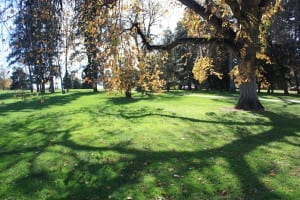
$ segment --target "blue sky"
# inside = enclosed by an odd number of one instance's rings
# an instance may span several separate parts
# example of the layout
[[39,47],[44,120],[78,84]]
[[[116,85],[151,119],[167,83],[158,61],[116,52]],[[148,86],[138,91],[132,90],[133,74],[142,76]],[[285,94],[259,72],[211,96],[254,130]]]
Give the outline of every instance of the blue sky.
[[[13,3],[15,1],[11,0],[0,0],[0,46],[0,67],[5,69],[10,70],[6,61],[6,59],[10,51],[9,48],[9,32],[13,31],[12,30],[13,23],[13,19],[11,18],[15,13],[13,9],[14,8],[6,9],[9,3]],[[4,11],[5,9],[5,13]]]
[[8,63],[6,61],[6,57],[8,56],[9,52],[8,37],[8,33],[6,29],[4,32],[3,30],[4,34],[1,34],[0,43],[1,48],[0,49],[0,67],[7,68],[8,68]]

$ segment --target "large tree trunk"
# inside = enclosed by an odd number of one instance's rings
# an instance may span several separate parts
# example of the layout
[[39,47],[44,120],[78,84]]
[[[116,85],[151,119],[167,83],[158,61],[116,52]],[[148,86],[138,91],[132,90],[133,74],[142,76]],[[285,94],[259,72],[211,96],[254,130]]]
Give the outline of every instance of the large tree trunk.
[[263,110],[264,108],[260,102],[259,101],[256,90],[257,89],[255,76],[253,76],[250,81],[241,84],[240,87],[240,94],[238,102],[236,106],[237,109],[250,110]]
[[256,54],[258,50],[258,46],[259,40],[258,38],[259,34],[259,27],[260,15],[258,7],[258,1],[242,1],[244,5],[245,9],[245,16],[240,19],[242,29],[241,30],[247,33],[247,37],[244,36],[241,41],[244,44],[240,50],[241,63],[239,65],[239,71],[243,78],[243,80],[240,86],[240,94],[238,102],[236,106],[237,109],[250,110],[263,110],[264,108],[260,102],[257,95],[257,88],[256,75],[257,65]]
[[[257,90],[256,73],[257,67],[256,56],[257,48],[255,44],[248,40],[246,40],[243,48],[241,51],[245,50],[243,51],[247,52],[242,56],[241,55],[242,60],[240,64],[239,65],[239,71],[241,75],[242,80],[243,80],[240,85],[240,94],[238,102],[236,106],[237,109],[250,110],[263,110],[264,108],[260,102],[257,95]],[[254,26],[251,30],[252,30],[251,35],[253,39],[254,37],[253,41],[258,41],[256,40],[257,32]]]

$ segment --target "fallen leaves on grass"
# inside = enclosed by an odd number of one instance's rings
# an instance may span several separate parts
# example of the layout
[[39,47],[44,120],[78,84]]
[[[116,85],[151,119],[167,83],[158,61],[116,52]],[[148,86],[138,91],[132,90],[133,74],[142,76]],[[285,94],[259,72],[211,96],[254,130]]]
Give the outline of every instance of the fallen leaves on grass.
[[272,177],[276,175],[276,173],[274,169],[270,170],[269,176],[270,175]]

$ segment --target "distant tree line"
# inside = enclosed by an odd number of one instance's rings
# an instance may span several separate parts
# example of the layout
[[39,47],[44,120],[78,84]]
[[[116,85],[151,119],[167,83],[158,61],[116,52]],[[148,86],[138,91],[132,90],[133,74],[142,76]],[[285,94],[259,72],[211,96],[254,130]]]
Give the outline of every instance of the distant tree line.
[[[276,89],[282,89],[286,95],[291,87],[299,93],[299,57],[300,52],[299,41],[300,35],[299,4],[297,0],[243,1],[206,1],[202,3],[194,0],[177,0],[187,7],[182,18],[175,31],[165,30],[159,45],[154,44],[157,39],[152,33],[153,26],[157,24],[164,11],[159,2],[149,0],[143,1],[103,0],[77,0],[73,1],[61,0],[18,0],[16,17],[14,22],[15,26],[10,38],[11,53],[8,58],[9,63],[16,66],[12,75],[12,88],[29,88],[32,92],[34,84],[40,93],[45,93],[45,86],[48,82],[50,92],[54,92],[55,86],[54,77],[61,78],[63,92],[71,88],[92,88],[96,93],[98,83],[102,82],[106,90],[116,90],[124,92],[127,97],[131,97],[131,92],[134,88],[143,93],[156,92],[162,89],[189,89],[226,90],[233,91],[239,87],[240,97],[236,107],[242,109],[259,110],[263,108],[256,94],[257,90],[266,89],[271,93]],[[68,70],[73,61],[82,62],[82,54],[87,62],[83,70],[81,80],[73,75]],[[61,61],[61,57],[65,57],[64,67]]]

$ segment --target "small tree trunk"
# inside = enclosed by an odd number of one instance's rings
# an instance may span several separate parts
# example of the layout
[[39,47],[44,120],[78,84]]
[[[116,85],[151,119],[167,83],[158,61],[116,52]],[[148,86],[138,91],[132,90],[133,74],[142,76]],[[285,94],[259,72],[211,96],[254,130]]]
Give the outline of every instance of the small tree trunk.
[[268,88],[267,93],[268,94],[274,94],[273,83],[271,83]]
[[238,102],[236,106],[237,109],[250,110],[263,110],[264,108],[260,102],[259,103],[258,97],[256,91],[257,87],[256,86],[256,81],[254,76],[251,80],[240,85],[240,94]]
[[167,92],[171,91],[170,90],[170,83],[168,82],[167,81],[166,86]]
[[45,94],[45,83],[43,81],[41,84],[41,94]]
[[36,84],[37,93],[40,93],[40,85],[41,84],[37,83]]
[[182,90],[183,89],[183,85],[181,84],[178,85],[178,90]]
[[298,75],[295,69],[294,74],[294,76],[296,88],[297,94],[300,94],[299,85]]
[[32,75],[31,68],[28,64],[29,77],[30,83],[30,90],[32,94],[33,92],[33,80]]
[[287,81],[284,77],[283,87],[284,95],[288,95],[289,94]]
[[[233,55],[232,51],[229,51],[228,54],[228,60],[229,72],[231,72],[234,67],[233,59]],[[236,89],[235,86],[234,80],[232,76],[230,76],[229,79],[229,91],[231,92],[235,92]]]
[[97,83],[98,82],[94,80],[93,83],[93,92],[98,92]]
[[131,89],[127,89],[125,93],[126,98],[132,98]]
[[259,82],[257,86],[258,86],[257,91],[259,93],[261,93],[261,83]]
[[191,81],[189,81],[188,87],[188,91],[191,91],[192,89]]
[[93,92],[98,92],[97,83],[98,85],[98,70],[95,63],[93,63],[92,67],[93,67],[92,71],[93,69],[93,79],[92,77],[93,81]]
[[54,93],[55,92],[54,85],[54,79],[53,75],[50,75],[49,81],[50,83],[50,93]]
[[270,87],[272,86],[269,86],[267,90],[267,94],[271,94],[271,88]]

